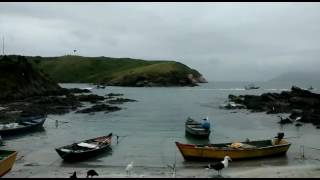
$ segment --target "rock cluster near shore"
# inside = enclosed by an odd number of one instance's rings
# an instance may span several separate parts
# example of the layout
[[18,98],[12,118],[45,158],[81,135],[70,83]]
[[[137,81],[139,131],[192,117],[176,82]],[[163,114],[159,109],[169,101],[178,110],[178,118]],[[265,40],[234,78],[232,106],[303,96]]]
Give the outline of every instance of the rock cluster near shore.
[[245,108],[255,112],[278,113],[291,113],[290,118],[293,119],[299,119],[296,121],[307,123],[311,123],[317,126],[320,126],[320,94],[313,93],[307,90],[304,90],[298,87],[293,86],[290,91],[283,91],[280,93],[265,93],[259,96],[257,95],[241,95],[237,96],[233,95],[229,95],[229,101],[239,104],[244,105]]
[[[5,56],[0,61],[0,87],[2,87],[0,91],[0,122],[7,122],[14,121],[16,116],[23,115],[54,114],[63,114],[71,111],[75,111],[83,113],[89,113],[101,111],[110,112],[121,110],[123,108],[100,103],[107,103],[111,104],[135,101],[135,100],[120,98],[114,99],[115,96],[123,95],[124,94],[109,93],[107,97],[91,94],[91,90],[74,88],[69,89],[60,87],[58,84],[45,74],[35,67],[25,58],[21,56],[17,56],[16,59],[12,59]],[[95,105],[89,108],[78,110],[83,104],[82,102],[89,102]]]

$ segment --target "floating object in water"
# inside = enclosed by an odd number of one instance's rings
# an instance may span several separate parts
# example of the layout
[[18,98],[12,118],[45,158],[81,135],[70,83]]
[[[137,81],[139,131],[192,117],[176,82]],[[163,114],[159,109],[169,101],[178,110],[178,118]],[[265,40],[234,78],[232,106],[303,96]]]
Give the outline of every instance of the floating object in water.
[[88,90],[92,90],[94,88],[92,87],[87,87],[85,88],[81,88],[79,89]]
[[251,83],[252,84],[249,84],[244,87],[245,89],[246,90],[257,89],[261,88],[259,86],[255,86],[255,85]]

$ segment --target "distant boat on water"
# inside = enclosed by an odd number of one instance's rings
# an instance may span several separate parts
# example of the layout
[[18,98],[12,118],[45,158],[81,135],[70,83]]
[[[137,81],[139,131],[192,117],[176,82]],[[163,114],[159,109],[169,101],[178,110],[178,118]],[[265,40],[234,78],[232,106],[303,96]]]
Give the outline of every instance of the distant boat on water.
[[246,90],[257,89],[261,88],[260,87],[253,84],[249,84],[244,87],[245,89]]
[[84,88],[79,88],[81,89],[88,90],[92,90],[94,88],[92,87],[86,87]]
[[96,87],[98,89],[105,89],[105,85],[98,84]]
[[309,90],[313,90],[314,89],[311,85],[308,89]]

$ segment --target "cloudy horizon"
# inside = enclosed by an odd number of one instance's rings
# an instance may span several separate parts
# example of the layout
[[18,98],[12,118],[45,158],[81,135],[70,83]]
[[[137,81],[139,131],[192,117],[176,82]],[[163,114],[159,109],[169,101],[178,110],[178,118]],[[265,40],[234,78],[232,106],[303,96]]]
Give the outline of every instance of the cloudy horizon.
[[271,79],[281,74],[291,71],[317,72],[320,64],[319,56],[320,50],[318,43],[320,39],[320,3],[281,3],[277,2],[235,3],[210,2],[192,3],[157,3],[139,2],[129,3],[125,2],[103,3],[80,2],[66,3],[58,2],[8,3],[0,2],[0,35],[5,37],[5,54],[18,54],[32,56],[60,56],[73,53],[74,48],[78,50],[77,55],[89,56],[125,57],[152,60],[175,60],[199,71],[208,81],[262,81]]

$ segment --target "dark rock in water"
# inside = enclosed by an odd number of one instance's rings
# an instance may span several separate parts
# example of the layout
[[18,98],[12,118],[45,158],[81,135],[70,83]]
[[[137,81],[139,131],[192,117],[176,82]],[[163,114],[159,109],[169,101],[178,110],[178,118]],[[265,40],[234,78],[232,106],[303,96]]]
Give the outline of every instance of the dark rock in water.
[[123,96],[125,94],[117,93],[108,93],[110,94],[106,94],[106,96]]
[[[0,56],[0,108],[0,122],[10,122],[15,120],[15,117],[24,114],[29,116],[43,114],[63,114],[77,109],[82,106],[82,102],[89,102],[94,103],[105,100],[105,97],[93,94],[75,96],[76,93],[90,93],[90,90],[86,89],[73,88],[69,89],[61,87],[46,74],[33,63],[35,62],[27,60],[24,56]],[[86,109],[80,111],[87,112],[103,111],[110,112],[120,110],[121,108],[114,106],[102,105],[99,105]],[[132,100],[126,99],[117,99],[113,102],[127,102]],[[124,94],[113,94],[111,93],[109,97],[119,96]]]
[[298,127],[301,126],[303,125],[300,123],[297,123],[294,125]]
[[87,89],[72,88],[71,88],[67,90],[71,93],[90,93],[91,91]]
[[228,97],[231,102],[242,104],[244,103],[244,99],[243,96],[237,96],[230,94]]
[[111,112],[121,110],[121,108],[116,106],[112,106],[105,104],[100,104],[96,105],[91,106],[93,107],[83,109],[75,112],[78,113],[86,113],[97,112],[102,111]]
[[269,114],[274,113],[272,114],[279,113],[292,113],[289,117],[291,119],[284,119],[278,123],[283,124],[292,123],[292,120],[307,123],[320,124],[320,94],[316,94],[306,90],[293,86],[290,91],[284,91],[280,93],[265,93],[260,96],[254,95],[239,95],[241,96],[230,95],[228,96],[229,100],[237,103],[245,105],[247,109],[256,112],[261,112],[263,111]]
[[77,97],[79,101],[85,101],[93,103],[96,103],[98,101],[103,101],[105,98],[102,96],[101,96],[94,94],[91,94],[87,95],[80,95],[75,97]]
[[124,98],[118,98],[114,99],[106,101],[107,103],[114,104],[121,104],[125,102],[135,102],[136,100]]
[[318,129],[320,129],[320,125],[319,125],[315,127]]

